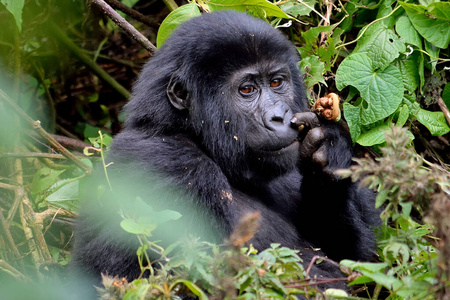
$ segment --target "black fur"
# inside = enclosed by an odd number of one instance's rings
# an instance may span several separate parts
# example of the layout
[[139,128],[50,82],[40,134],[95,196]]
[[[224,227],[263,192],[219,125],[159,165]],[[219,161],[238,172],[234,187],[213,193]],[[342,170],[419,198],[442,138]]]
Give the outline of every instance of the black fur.
[[[126,105],[127,119],[124,130],[115,138],[108,157],[115,164],[107,169],[113,184],[113,192],[104,194],[99,201],[93,200],[84,206],[75,233],[75,243],[72,263],[80,272],[98,277],[101,272],[133,279],[139,275],[135,237],[119,234],[117,206],[113,198],[132,202],[136,195],[151,203],[155,209],[171,209],[183,212],[183,225],[170,224],[164,226],[156,237],[164,240],[168,231],[181,234],[187,228],[197,235],[219,242],[231,232],[242,215],[257,210],[261,212],[261,228],[252,240],[254,246],[261,250],[274,243],[300,250],[306,265],[314,255],[325,255],[335,260],[343,259],[366,260],[372,258],[375,244],[372,227],[378,225],[378,215],[374,208],[374,194],[347,180],[342,180],[333,175],[331,171],[349,166],[351,162],[351,142],[347,133],[337,123],[321,121],[319,128],[322,138],[300,136],[300,149],[311,147],[303,139],[310,139],[327,156],[326,167],[320,165],[311,157],[301,157],[299,149],[295,155],[264,155],[264,151],[248,146],[250,139],[274,144],[285,143],[266,128],[256,130],[252,127],[260,121],[252,120],[251,109],[243,113],[230,86],[230,78],[240,70],[253,66],[260,70],[279,65],[288,67],[290,74],[285,88],[292,97],[285,100],[289,114],[308,111],[305,91],[297,65],[299,58],[297,51],[283,35],[264,22],[240,13],[222,12],[204,15],[184,23],[157,52],[144,68],[134,88],[132,100]],[[324,263],[313,267],[312,274],[327,277],[341,276],[338,270]],[[168,91],[171,80],[176,81],[173,94],[180,99],[180,106],[186,105],[187,109],[176,108],[169,100]],[[124,194],[117,195],[117,190],[125,190]],[[125,181],[127,189],[119,186]],[[268,103],[263,109],[271,110]],[[314,252],[312,247],[322,249]]]

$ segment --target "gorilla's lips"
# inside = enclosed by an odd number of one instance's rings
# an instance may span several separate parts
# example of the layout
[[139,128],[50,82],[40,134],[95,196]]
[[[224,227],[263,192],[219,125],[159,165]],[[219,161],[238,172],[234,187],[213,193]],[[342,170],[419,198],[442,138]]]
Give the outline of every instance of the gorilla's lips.
[[273,156],[274,155],[280,155],[287,154],[293,152],[298,153],[299,149],[299,141],[296,139],[290,143],[285,146],[279,147],[281,146],[270,148],[268,147],[260,150],[260,152],[269,155]]

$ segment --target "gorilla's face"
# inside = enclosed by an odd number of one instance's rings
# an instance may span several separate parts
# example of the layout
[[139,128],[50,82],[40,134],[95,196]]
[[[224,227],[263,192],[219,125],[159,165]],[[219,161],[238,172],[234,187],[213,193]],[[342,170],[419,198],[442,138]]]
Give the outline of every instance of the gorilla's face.
[[245,123],[245,142],[247,149],[250,153],[265,161],[274,160],[280,165],[284,159],[291,162],[297,158],[299,144],[297,140],[298,133],[297,129],[292,126],[290,121],[294,113],[297,109],[294,103],[294,91],[291,73],[288,65],[272,61],[265,63],[264,62],[244,68],[235,72],[231,77],[231,97],[235,107],[235,111],[242,115]]

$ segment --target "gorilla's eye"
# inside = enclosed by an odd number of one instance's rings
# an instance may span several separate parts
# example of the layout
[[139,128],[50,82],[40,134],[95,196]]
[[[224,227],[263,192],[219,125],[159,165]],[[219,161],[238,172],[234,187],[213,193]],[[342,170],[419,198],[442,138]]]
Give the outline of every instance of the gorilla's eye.
[[256,90],[254,86],[250,85],[246,85],[241,87],[240,88],[239,90],[241,94],[248,95],[253,94]]
[[270,82],[270,86],[274,88],[281,86],[282,82],[283,82],[282,79],[274,79]]

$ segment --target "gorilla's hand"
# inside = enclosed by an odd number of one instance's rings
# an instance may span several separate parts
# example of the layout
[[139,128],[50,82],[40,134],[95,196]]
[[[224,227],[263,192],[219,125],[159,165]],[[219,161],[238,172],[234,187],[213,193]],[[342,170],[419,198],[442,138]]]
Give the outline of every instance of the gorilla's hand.
[[346,168],[350,165],[352,154],[351,141],[343,128],[335,122],[320,120],[316,114],[312,112],[295,113],[291,120],[291,124],[299,128],[299,136],[301,143],[300,147],[301,165],[303,172],[322,172],[335,178],[334,171],[341,168]]

